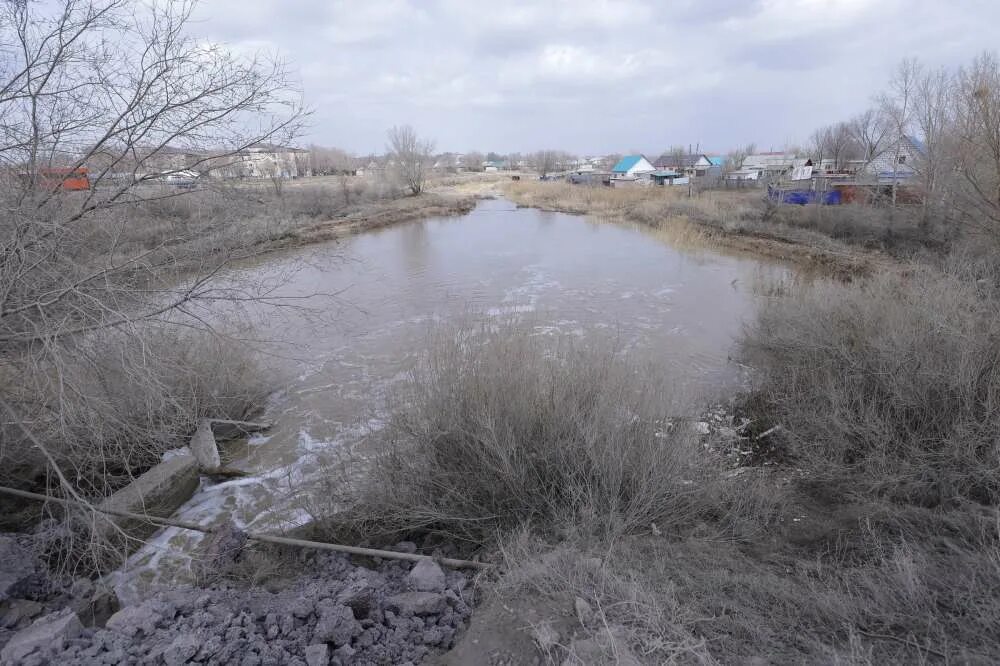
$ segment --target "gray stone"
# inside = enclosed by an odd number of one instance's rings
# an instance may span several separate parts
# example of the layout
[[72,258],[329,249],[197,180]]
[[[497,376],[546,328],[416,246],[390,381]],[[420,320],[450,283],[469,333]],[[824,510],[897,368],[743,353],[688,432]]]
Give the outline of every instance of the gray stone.
[[307,666],[328,666],[329,662],[329,650],[328,645],[324,643],[308,645],[305,649],[305,658]]
[[88,627],[103,627],[111,616],[120,609],[121,605],[114,590],[104,585],[94,586],[89,596],[74,598],[69,605],[76,613],[83,624]]
[[75,613],[68,609],[50,614],[36,620],[33,624],[14,635],[0,653],[0,662],[7,663],[18,662],[39,649],[62,650],[67,640],[80,636],[83,628]]
[[159,614],[148,604],[143,604],[138,606],[126,607],[113,614],[106,622],[106,628],[123,635],[131,637],[140,632],[147,636],[152,635],[160,618]]
[[354,616],[359,619],[371,617],[372,611],[376,609],[377,605],[374,591],[367,580],[352,581],[337,595],[336,600],[338,604],[346,605],[354,612]]
[[201,641],[197,636],[190,634],[182,634],[175,637],[163,653],[162,657],[167,666],[180,666],[186,663],[197,654],[201,646]]
[[390,597],[386,600],[386,607],[402,615],[406,614],[422,616],[442,613],[447,607],[447,601],[444,595],[430,592],[417,591],[401,593]]
[[446,577],[444,572],[438,564],[431,560],[420,560],[413,568],[407,576],[407,581],[410,587],[418,591],[433,592],[440,592],[444,590],[446,585]]
[[204,419],[200,422],[189,443],[189,447],[202,470],[215,470],[221,467],[221,460],[210,420]]
[[319,620],[315,628],[313,640],[319,642],[332,643],[336,646],[347,644],[355,636],[361,633],[362,628],[355,618],[353,612],[349,607],[341,605],[323,607]]
[[39,603],[34,601],[21,599],[11,599],[4,604],[4,608],[0,617],[0,626],[7,629],[14,629],[22,627],[38,616],[44,611],[44,607]]

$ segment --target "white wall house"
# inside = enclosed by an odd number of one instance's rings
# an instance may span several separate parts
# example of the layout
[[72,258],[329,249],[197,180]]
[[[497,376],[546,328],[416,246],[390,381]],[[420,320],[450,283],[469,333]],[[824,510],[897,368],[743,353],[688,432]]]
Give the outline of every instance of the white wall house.
[[652,172],[656,170],[652,163],[642,155],[629,155],[624,157],[612,168],[612,179],[636,179],[641,176]]
[[916,171],[916,164],[922,156],[924,151],[923,144],[916,138],[907,136],[902,138],[898,145],[891,146],[887,151],[870,162],[865,168],[868,175],[877,177],[881,180],[904,179],[912,177]]

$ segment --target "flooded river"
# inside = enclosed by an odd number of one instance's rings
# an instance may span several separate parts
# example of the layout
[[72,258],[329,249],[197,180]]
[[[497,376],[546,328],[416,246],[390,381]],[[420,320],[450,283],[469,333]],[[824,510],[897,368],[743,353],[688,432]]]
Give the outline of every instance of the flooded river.
[[[311,484],[326,452],[358,442],[381,425],[383,397],[421,355],[435,325],[497,317],[522,319],[537,335],[611,336],[629,353],[655,359],[691,391],[717,392],[740,380],[739,368],[728,360],[736,334],[755,307],[754,285],[764,278],[780,276],[784,270],[755,260],[678,247],[653,231],[590,221],[583,217],[518,208],[500,199],[483,201],[469,215],[412,222],[355,236],[343,241],[268,257],[262,265],[243,268],[247,278],[287,276],[279,291],[286,297],[337,293],[336,299],[315,295],[300,303],[316,309],[278,308],[259,317],[257,335],[287,383],[270,398],[264,418],[275,423],[271,431],[231,447],[232,465],[251,473],[249,477],[204,487],[180,512],[180,518],[209,525],[228,518],[249,529],[269,530],[307,522]],[[172,529],[164,531],[131,559],[136,580],[148,580],[156,570],[184,577],[183,553],[199,535]]]

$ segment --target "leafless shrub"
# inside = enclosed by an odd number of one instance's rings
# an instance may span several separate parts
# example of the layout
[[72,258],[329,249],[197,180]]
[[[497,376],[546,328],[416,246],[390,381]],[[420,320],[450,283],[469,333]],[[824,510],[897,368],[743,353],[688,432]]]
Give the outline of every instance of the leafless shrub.
[[[54,367],[45,362],[31,368],[18,380],[7,376],[1,389],[13,399],[38,438],[47,443],[59,467],[71,474],[76,488],[87,497],[105,497],[160,460],[165,451],[183,445],[201,417],[244,419],[259,408],[270,387],[251,352],[240,343],[206,333],[149,332],[140,339],[112,331],[84,339],[52,353],[66,360]],[[4,427],[4,443],[0,456],[3,462],[0,483],[18,486],[49,474],[39,452],[26,445],[12,423]]]
[[1000,487],[995,472],[1000,466],[1000,455],[993,444],[1000,412],[1000,316],[995,299],[983,297],[979,284],[916,266],[904,275],[882,275],[859,287],[822,283],[768,303],[743,340],[748,359],[761,372],[758,387],[774,421],[782,423],[795,453],[820,473],[850,480],[850,485],[906,501],[932,505],[962,497],[992,505],[1000,501]]
[[578,348],[566,339],[552,345],[513,324],[443,336],[434,342],[426,365],[415,371],[405,390],[397,398],[388,426],[376,435],[362,488],[353,500],[358,520],[381,532],[426,531],[474,543],[492,540],[497,532],[530,522],[542,531],[559,531],[564,526],[582,523],[599,532],[624,532],[657,524],[663,531],[689,524],[710,510],[711,467],[684,428],[667,423],[675,408],[663,383],[644,375],[610,351]]

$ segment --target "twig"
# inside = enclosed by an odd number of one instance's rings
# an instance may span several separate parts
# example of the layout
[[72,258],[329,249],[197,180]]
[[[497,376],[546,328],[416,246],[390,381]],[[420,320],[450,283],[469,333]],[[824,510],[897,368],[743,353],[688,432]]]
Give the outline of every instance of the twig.
[[774,433],[783,429],[782,425],[778,424],[758,435],[755,439],[758,440],[762,439]]
[[[260,542],[332,551],[365,556],[412,561],[416,562],[428,560],[451,567],[460,568],[488,569],[494,566],[488,563],[450,558],[438,558],[432,556],[365,548],[255,533],[247,533],[247,538]],[[206,533],[213,533],[212,528],[171,518],[165,518],[106,508],[91,506],[92,510],[109,515],[147,522],[162,527],[173,527]],[[23,498],[47,502],[55,502],[66,506],[82,504],[74,500],[52,497],[46,495],[0,486],[0,493]]]
[[871,633],[855,628],[854,631],[869,638],[874,639],[888,640],[897,642],[911,648],[915,648],[926,652],[947,661],[947,655],[932,648],[926,646],[922,646],[917,642],[897,637],[892,635]]

